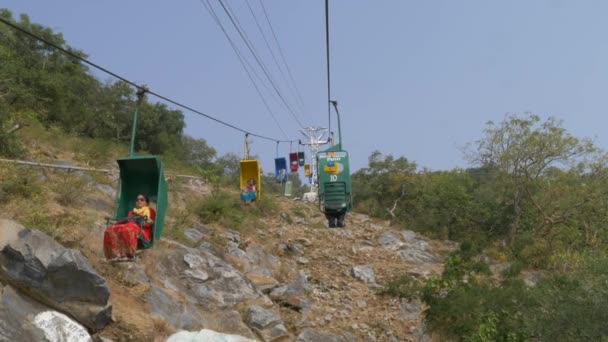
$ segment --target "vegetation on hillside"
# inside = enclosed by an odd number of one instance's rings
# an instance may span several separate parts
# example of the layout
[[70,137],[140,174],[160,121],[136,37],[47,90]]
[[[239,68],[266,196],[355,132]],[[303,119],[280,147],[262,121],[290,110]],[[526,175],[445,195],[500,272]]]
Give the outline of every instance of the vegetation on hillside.
[[[369,166],[356,172],[353,177],[357,188],[358,209],[376,216],[392,220],[393,224],[441,238],[447,238],[461,242],[461,251],[446,259],[446,268],[442,276],[417,285],[408,276],[398,277],[385,288],[386,293],[408,298],[416,294],[429,304],[427,323],[430,328],[452,338],[475,341],[573,340],[600,340],[608,337],[605,325],[605,306],[608,248],[606,196],[608,192],[607,156],[587,139],[579,139],[569,134],[555,118],[542,120],[537,115],[507,115],[499,124],[489,123],[481,139],[468,147],[466,153],[475,168],[446,171],[419,170],[414,162],[375,152],[369,158]],[[539,275],[540,280],[536,286],[526,286],[519,275],[524,270]],[[502,264],[507,268],[499,278],[488,276],[488,266],[484,259],[495,265]],[[491,257],[479,258],[481,252]]]

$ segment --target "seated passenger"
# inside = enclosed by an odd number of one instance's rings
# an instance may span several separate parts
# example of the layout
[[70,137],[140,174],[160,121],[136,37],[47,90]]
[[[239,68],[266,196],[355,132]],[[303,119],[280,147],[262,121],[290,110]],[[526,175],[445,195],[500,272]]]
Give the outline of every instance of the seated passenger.
[[282,183],[286,182],[287,180],[287,174],[286,169],[281,169],[280,168],[279,173],[276,177],[277,182]]
[[250,204],[255,201],[257,196],[256,194],[256,190],[255,186],[256,182],[253,178],[250,178],[247,182],[248,185],[242,188],[241,196],[241,200],[246,204]]
[[144,194],[137,194],[135,208],[129,212],[127,218],[108,227],[104,233],[104,254],[107,259],[128,258],[133,258],[138,245],[138,236],[141,235],[145,239],[150,241],[152,237],[152,227],[155,217],[155,210],[149,207],[149,200]]
[[137,224],[141,229],[142,236],[148,241],[150,241],[152,233],[152,227],[154,222],[155,216],[155,210],[149,207],[149,201],[148,197],[142,194],[138,194],[136,198],[135,207],[128,214],[128,218],[133,218]]

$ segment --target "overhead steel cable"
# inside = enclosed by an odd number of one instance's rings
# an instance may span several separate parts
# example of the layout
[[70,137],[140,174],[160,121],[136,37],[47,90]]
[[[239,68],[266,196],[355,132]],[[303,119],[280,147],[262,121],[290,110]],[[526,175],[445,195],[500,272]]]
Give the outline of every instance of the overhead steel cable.
[[218,0],[218,1],[226,13],[249,50],[267,78],[272,87],[280,98],[281,102],[299,124],[301,126],[298,116],[290,103],[282,93],[282,92],[269,69],[264,62],[246,31],[241,24],[239,19],[236,14],[232,9],[228,1]]
[[219,119],[176,101],[155,92],[143,86],[137,84],[105,68],[59,46],[5,19],[0,17],[0,22],[12,28],[52,47],[60,51],[69,56],[112,76],[132,86],[139,90],[182,108],[194,113],[205,117],[218,123],[246,134],[270,141],[279,142],[293,142],[293,140],[285,140],[277,139],[251,132]]
[[220,28],[223,29],[224,33],[234,50],[238,57],[247,65],[243,67],[250,72],[260,83],[268,92],[273,99],[278,103],[280,103],[280,99],[278,98],[276,94],[266,83],[256,70],[256,69],[241,52],[237,45],[228,33],[228,30],[224,27],[209,0],[199,0],[205,7],[210,9],[214,12],[211,13],[215,20],[220,23]]
[[301,128],[305,128],[304,127],[291,107],[279,90],[274,81],[268,72],[265,66],[246,37],[242,30],[235,20],[234,16],[232,14],[228,9],[222,0],[218,0],[231,22],[236,29],[240,36],[258,64],[269,81],[275,91],[289,112]]
[[328,104],[328,121],[329,133],[331,137],[331,94],[330,71],[330,56],[329,33],[329,11],[328,0],[325,0],[325,10],[326,32],[326,49],[327,71],[327,90]]
[[[214,20],[224,34],[236,55],[251,82],[260,98],[274,121],[277,126],[284,135],[286,139],[288,139],[287,135],[279,123],[274,112],[271,109],[252,76],[250,71],[247,67],[248,64],[241,54],[236,45],[224,27],[212,6],[209,0],[200,0],[200,1]],[[253,72],[256,70],[249,65]]]
[[258,0],[261,6],[267,22],[269,26],[273,36],[275,42],[277,46],[283,62],[290,78],[292,82],[296,92],[298,100],[299,100],[301,105],[306,109],[303,99],[300,92],[298,88],[288,63],[287,64],[286,58],[283,51],[270,20],[267,12],[262,0]]
[[305,111],[302,105],[298,100],[298,98],[290,82],[286,76],[284,71],[272,48],[260,23],[258,20],[257,16],[250,3],[249,0],[245,0],[246,4],[262,37],[266,46],[268,49],[281,77],[287,86],[292,96],[295,100],[295,102],[300,108],[300,110],[303,114]]
[[[249,68],[249,69],[255,77],[260,83],[268,92],[274,101],[289,111],[291,107],[287,107],[280,97],[278,95],[281,95],[274,90],[276,89],[272,89],[272,85],[269,86],[265,80],[259,75],[254,66],[252,66],[248,59],[245,55],[241,53],[236,43],[230,38],[238,53]],[[243,30],[245,37],[257,55],[255,47],[240,24],[240,22],[232,10],[232,9],[228,3],[226,3],[228,9],[233,16],[236,21],[236,23],[241,30]],[[206,0],[210,8],[213,8],[209,0]],[[230,37],[228,30],[226,30],[226,34]],[[218,17],[219,21],[219,16],[215,15]]]

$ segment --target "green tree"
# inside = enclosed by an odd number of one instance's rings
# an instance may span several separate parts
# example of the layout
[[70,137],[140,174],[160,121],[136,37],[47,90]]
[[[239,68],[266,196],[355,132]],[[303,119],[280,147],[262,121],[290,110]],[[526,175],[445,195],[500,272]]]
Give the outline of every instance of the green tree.
[[526,202],[534,206],[545,219],[551,219],[536,200],[536,195],[541,191],[542,185],[541,179],[553,168],[572,168],[589,157],[597,150],[588,139],[579,140],[567,132],[555,118],[550,118],[542,122],[539,116],[528,114],[522,117],[515,115],[507,115],[503,121],[497,125],[490,121],[484,132],[484,137],[473,145],[468,152],[468,159],[478,165],[496,172],[495,186],[502,190],[506,205],[512,208],[513,213],[508,232],[509,241],[513,244],[523,219]]
[[233,153],[228,153],[220,157],[215,160],[215,164],[217,165],[217,172],[219,177],[221,177],[223,184],[232,184],[236,187],[239,183],[240,171],[240,157]]
[[381,217],[387,217],[396,218],[402,208],[400,204],[408,194],[411,189],[417,166],[415,163],[409,161],[404,157],[395,158],[391,155],[384,155],[379,151],[373,151],[368,160],[368,167],[361,169],[353,174],[353,183],[358,185],[355,195],[359,204],[357,209],[366,210],[371,214]]

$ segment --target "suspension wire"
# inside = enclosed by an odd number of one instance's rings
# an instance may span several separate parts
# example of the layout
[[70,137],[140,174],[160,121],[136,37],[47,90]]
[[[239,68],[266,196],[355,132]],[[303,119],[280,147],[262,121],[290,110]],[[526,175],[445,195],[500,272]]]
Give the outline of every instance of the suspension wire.
[[247,34],[247,32],[241,24],[239,19],[227,0],[218,0],[239,34],[245,43],[247,47],[262,70],[275,92],[279,97],[280,101],[302,128],[302,125],[297,115],[289,101],[286,98],[278,85],[269,69],[264,62],[252,41]]
[[296,101],[294,102],[301,108],[299,108],[301,112],[304,112],[302,105],[299,102],[297,96],[294,91],[291,84],[288,80],[283,69],[270,45],[266,36],[250,3],[249,0],[245,0],[246,4],[252,16],[257,27],[261,34],[266,46],[270,52],[272,59],[273,59],[282,78],[290,92]]
[[194,113],[205,117],[218,123],[246,134],[270,141],[290,142],[290,140],[281,140],[258,134],[251,132],[226,122],[181,103],[157,93],[143,86],[137,84],[107,69],[53,43],[1,17],[0,18],[0,22],[19,31],[60,51],[69,56],[112,76],[134,87],[139,91],[142,91],[170,103]]
[[257,63],[260,67],[268,79],[277,94],[287,109],[298,124],[301,128],[305,128],[304,127],[296,115],[291,107],[278,89],[275,83],[272,78],[269,74],[265,66],[259,57],[241,29],[235,20],[235,16],[233,16],[224,3],[223,0],[217,0],[220,4],[229,18],[231,22],[245,43],[245,44],[254,57]]
[[208,7],[212,11],[212,15],[217,22],[219,22],[220,27],[225,32],[224,34],[230,43],[233,48],[235,52],[246,65],[249,69],[248,68],[248,72],[251,72],[257,81],[265,88],[272,99],[278,103],[281,104],[280,100],[274,91],[269,87],[256,70],[248,60],[241,52],[237,45],[234,41],[230,36],[227,29],[225,28],[216,12],[210,2],[210,0],[205,0],[206,4],[201,0],[200,1],[206,8]]
[[290,69],[289,65],[286,61],[286,58],[283,51],[270,20],[267,12],[262,0],[258,0],[262,8],[267,22],[270,28],[275,42],[277,46],[286,69],[295,89],[298,100],[305,110],[306,108],[300,92]]
[[[273,112],[252,76],[251,71],[255,73],[255,69],[245,60],[238,48],[224,27],[212,6],[209,0],[200,0],[200,1],[214,20],[224,34],[240,62],[248,77],[269,113],[277,126],[284,135],[287,140],[288,138],[286,133],[279,123],[274,112]],[[252,70],[250,71],[247,67],[248,64]],[[259,80],[259,76],[256,73],[256,75]]]
[[329,9],[328,0],[325,0],[325,10],[326,32],[326,48],[327,70],[327,81],[328,113],[328,125],[330,134],[331,136],[331,94],[330,71],[330,56],[329,33]]

